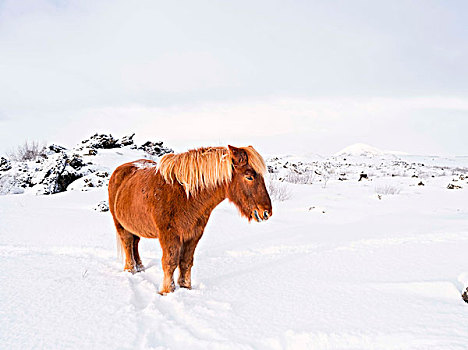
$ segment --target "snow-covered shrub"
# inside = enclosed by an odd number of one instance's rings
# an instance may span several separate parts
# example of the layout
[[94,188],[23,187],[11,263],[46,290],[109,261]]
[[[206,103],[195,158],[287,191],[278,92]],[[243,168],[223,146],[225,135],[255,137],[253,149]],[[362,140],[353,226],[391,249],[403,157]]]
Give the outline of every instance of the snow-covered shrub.
[[331,173],[327,171],[324,171],[323,175],[322,173],[322,188],[326,188],[328,182],[331,177]]
[[284,181],[285,181],[296,184],[312,184],[314,181],[316,177],[316,173],[313,171],[307,171],[303,173],[299,173],[295,171],[289,171],[284,177]]
[[287,184],[287,183],[272,179],[267,180],[267,189],[271,200],[276,201],[283,201],[287,200],[291,198],[291,191]]
[[26,141],[21,145],[20,145],[14,150],[9,153],[8,156],[11,160],[16,161],[33,161],[40,157],[45,155],[45,150],[46,150],[45,146],[40,144],[36,141],[30,142]]
[[380,195],[394,195],[399,194],[401,190],[399,187],[390,185],[382,185],[380,186],[376,186],[375,189],[375,193],[379,194]]

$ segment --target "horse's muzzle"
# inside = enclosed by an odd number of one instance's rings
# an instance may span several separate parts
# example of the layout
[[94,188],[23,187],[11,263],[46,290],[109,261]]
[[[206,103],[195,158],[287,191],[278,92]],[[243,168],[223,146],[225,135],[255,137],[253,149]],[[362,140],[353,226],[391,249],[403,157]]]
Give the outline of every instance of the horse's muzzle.
[[267,210],[264,210],[260,215],[258,210],[254,210],[253,216],[257,222],[261,222],[265,220],[269,220],[267,219],[271,216]]

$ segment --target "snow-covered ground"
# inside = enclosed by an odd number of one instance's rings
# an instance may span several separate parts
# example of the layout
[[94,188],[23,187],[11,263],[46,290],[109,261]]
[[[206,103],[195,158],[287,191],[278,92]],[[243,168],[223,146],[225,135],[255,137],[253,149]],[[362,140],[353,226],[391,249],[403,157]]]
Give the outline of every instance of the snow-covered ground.
[[[192,290],[178,289],[172,295],[160,296],[157,292],[162,282],[161,251],[157,240],[141,240],[140,249],[147,271],[133,275],[122,271],[123,265],[116,257],[115,231],[110,213],[93,210],[98,203],[107,199],[107,187],[70,190],[49,196],[30,193],[0,196],[0,348],[5,349],[466,349],[468,345],[468,305],[459,296],[468,285],[468,201],[467,158],[416,157],[390,154],[359,155],[342,153],[331,158],[277,157],[268,161],[276,187],[291,171],[301,175],[308,169],[315,174],[299,184],[282,182],[290,199],[273,202],[274,216],[267,222],[249,224],[239,216],[235,207],[225,201],[215,210],[195,254]],[[141,151],[126,149],[99,150],[92,163],[112,171],[117,165],[141,156]],[[447,184],[455,184],[461,188],[448,189]],[[364,172],[369,178],[357,181]]]

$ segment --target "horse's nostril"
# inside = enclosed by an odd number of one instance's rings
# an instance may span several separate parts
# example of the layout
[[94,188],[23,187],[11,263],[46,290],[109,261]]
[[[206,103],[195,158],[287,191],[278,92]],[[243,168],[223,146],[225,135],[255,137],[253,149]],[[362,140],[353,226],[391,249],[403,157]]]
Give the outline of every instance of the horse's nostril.
[[265,220],[268,219],[269,215],[267,210],[266,209],[263,213],[263,216]]

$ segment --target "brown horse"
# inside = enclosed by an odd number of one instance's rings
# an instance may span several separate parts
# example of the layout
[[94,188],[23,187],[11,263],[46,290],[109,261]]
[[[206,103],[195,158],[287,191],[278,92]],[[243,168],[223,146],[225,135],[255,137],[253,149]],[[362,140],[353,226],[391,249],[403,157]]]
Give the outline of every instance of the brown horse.
[[126,260],[124,269],[133,273],[144,270],[138,251],[139,237],[158,238],[163,252],[162,263],[164,278],[160,295],[175,291],[173,276],[175,269],[179,266],[179,276],[178,283],[180,287],[191,288],[191,273],[194,252],[213,209],[226,198],[235,204],[243,216],[250,220],[254,219],[258,222],[268,219],[272,214],[272,206],[263,178],[266,168],[264,160],[252,146],[239,148],[228,146],[228,148],[221,147],[201,148],[178,154],[166,154],[160,161],[159,168],[155,162],[148,160],[141,160],[119,166],[111,176],[109,184],[109,206],[117,231],[118,246],[123,248]]

